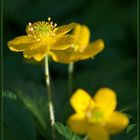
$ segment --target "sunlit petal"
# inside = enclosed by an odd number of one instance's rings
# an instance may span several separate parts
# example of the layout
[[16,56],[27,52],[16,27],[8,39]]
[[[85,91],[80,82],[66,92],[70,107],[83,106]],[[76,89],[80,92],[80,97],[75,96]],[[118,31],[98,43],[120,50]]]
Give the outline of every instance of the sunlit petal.
[[129,121],[128,117],[124,114],[116,111],[114,112],[108,117],[106,122],[106,126],[105,126],[107,130],[110,134],[114,134],[118,133],[124,129],[128,125]]
[[56,31],[56,33],[55,31],[56,35],[63,35],[67,33],[73,29],[77,24],[75,23],[69,23],[71,24],[59,26]]
[[56,41],[51,47],[52,50],[63,50],[69,48],[72,44],[74,40],[72,36],[68,35],[63,35],[62,37],[58,38],[56,38]]
[[53,52],[51,52],[51,55],[54,61],[57,62],[67,64],[71,62],[72,62],[70,58],[71,54],[71,51],[68,49],[61,51],[53,50]]
[[102,39],[99,39],[89,44],[89,46],[84,50],[83,55],[79,58],[82,60],[87,59],[93,57],[99,53],[104,49],[104,43]]
[[22,51],[23,51],[28,48],[32,45],[36,43],[36,41],[33,37],[25,35],[24,36],[20,36],[15,38],[12,40],[8,42],[8,46],[10,49],[10,50],[19,52]]
[[96,93],[94,97],[94,101],[95,101],[97,106],[99,107],[105,112],[106,116],[107,116],[112,113],[115,109],[117,104],[116,95],[116,94],[112,89],[108,88],[103,88],[99,89]]
[[110,139],[109,136],[108,132],[104,129],[104,127],[98,124],[94,124],[89,127],[87,136],[91,139],[89,140],[109,140]]
[[69,117],[67,122],[69,126],[73,129],[73,131],[79,134],[86,134],[88,129],[88,125],[89,125],[85,118],[82,116],[78,114],[75,114]]
[[82,113],[80,114],[85,113],[85,111],[90,107],[88,106],[93,107],[94,105],[94,103],[92,99],[88,93],[84,90],[83,89],[80,89],[76,90],[76,91],[72,96],[70,100],[70,102],[73,108],[77,113]]
[[73,34],[75,37],[77,46],[76,50],[78,51],[82,51],[88,46],[90,38],[90,32],[89,28],[85,25],[83,25],[77,24],[77,25],[74,29]]
[[99,53],[103,50],[104,46],[103,40],[99,39],[100,40],[95,41],[88,46],[83,52],[77,52],[75,51],[71,48],[61,51],[54,50],[52,53],[53,60],[57,62],[62,63],[68,64],[68,63],[77,61],[82,60],[88,59],[95,56],[95,55]]

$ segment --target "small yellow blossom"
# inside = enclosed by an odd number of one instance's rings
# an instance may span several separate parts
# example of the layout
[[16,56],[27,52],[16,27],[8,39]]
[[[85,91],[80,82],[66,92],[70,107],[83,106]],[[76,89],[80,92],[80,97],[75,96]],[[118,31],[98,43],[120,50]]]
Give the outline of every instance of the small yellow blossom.
[[30,21],[29,23],[26,27],[26,31],[27,35],[19,36],[8,42],[8,46],[10,49],[11,50],[17,52],[23,52],[24,57],[29,59],[33,57],[34,59],[38,61],[42,60],[45,56],[46,54],[51,55],[51,51],[56,50],[63,50],[68,48],[72,44],[73,40],[72,36],[66,34],[74,28],[76,24],[75,23],[71,23],[67,25],[62,25],[64,26],[57,27],[57,24],[52,22],[50,18],[49,17],[47,22],[43,21],[41,22],[39,21],[32,24]]
[[72,33],[73,37],[74,35],[74,40],[75,40],[71,46],[71,47],[67,49],[62,51],[56,50],[52,52],[52,56],[54,61],[62,63],[67,63],[65,64],[72,62],[78,61],[80,60],[84,60],[93,57],[104,49],[104,43],[102,39],[99,39],[93,42],[89,43],[90,39],[90,32],[89,28],[85,25],[83,25],[77,24],[74,29]]
[[93,98],[84,90],[82,89],[78,89],[73,95],[70,100],[70,102],[72,106],[76,113],[72,115],[68,118],[68,122],[69,126],[73,129],[73,131],[79,134],[82,134],[87,135],[90,140],[108,140],[110,139],[110,135],[113,134],[119,133],[121,131],[127,126],[129,122],[128,117],[124,114],[115,110],[116,108],[117,102],[116,97],[116,93],[112,90],[108,88],[103,88],[99,89]]

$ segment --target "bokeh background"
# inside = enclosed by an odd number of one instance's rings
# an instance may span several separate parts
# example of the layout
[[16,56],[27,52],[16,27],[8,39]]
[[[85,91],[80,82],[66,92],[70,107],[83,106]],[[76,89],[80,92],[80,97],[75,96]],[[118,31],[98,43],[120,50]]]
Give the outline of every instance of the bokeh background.
[[[34,61],[29,61],[23,58],[22,53],[11,52],[7,46],[7,42],[17,36],[24,35],[25,33],[25,26],[30,22],[47,20],[48,17],[51,17],[53,21],[60,25],[72,22],[80,22],[81,24],[85,24],[91,29],[91,41],[101,38],[105,41],[105,50],[94,58],[96,59],[91,59],[84,61],[76,62],[75,67],[73,83],[73,88],[74,92],[78,88],[82,88],[88,91],[93,96],[98,89],[102,87],[109,87],[116,91],[118,99],[118,103],[117,110],[125,110],[125,113],[129,114],[130,118],[130,124],[137,124],[137,23],[137,5],[136,0],[68,0],[10,0],[12,1],[6,0],[4,2],[4,92],[5,90],[4,97],[4,140],[14,140],[15,136],[20,140],[21,136],[23,140],[33,140],[37,135],[37,139],[42,140],[44,139],[36,129],[33,118],[28,109],[25,109],[25,105],[33,111],[38,107],[38,111],[47,112],[47,110],[43,110],[44,105],[42,99],[46,95],[44,69],[43,62],[38,63]],[[69,104],[69,96],[67,86],[67,65],[56,63],[51,60],[50,65],[51,80],[53,93],[53,98],[55,105],[55,110],[56,120],[65,124],[67,118],[73,111]],[[131,140],[136,139],[136,126],[128,133],[125,131],[118,135],[112,137],[112,140]],[[21,99],[22,100],[17,99],[17,92]],[[42,114],[38,112],[41,121]],[[33,107],[34,102],[39,106]],[[35,136],[30,136],[32,132]]]

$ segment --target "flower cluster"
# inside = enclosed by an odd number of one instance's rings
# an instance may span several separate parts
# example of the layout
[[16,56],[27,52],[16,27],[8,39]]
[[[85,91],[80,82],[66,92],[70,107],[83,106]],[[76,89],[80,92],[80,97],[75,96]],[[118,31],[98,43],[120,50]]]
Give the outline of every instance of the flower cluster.
[[[48,21],[36,22],[32,24],[30,21],[28,25],[27,24],[26,31],[27,35],[19,36],[8,42],[8,45],[11,50],[17,52],[23,52],[24,57],[30,59],[30,58],[34,58],[35,60],[40,61],[47,55],[53,56],[52,57],[55,62],[66,63],[74,62],[80,60],[89,59],[87,58],[93,57],[98,53],[103,50],[104,47],[104,43],[102,39],[89,43],[90,37],[90,32],[88,27],[84,25],[81,25],[77,23],[70,23],[70,24],[57,27],[57,24],[52,22],[50,18],[48,18]],[[72,33],[71,34],[68,32],[72,31]]]
[[115,134],[119,132],[125,128],[128,124],[129,121],[127,116],[124,114],[115,110],[117,103],[116,97],[116,93],[112,90],[108,88],[102,88],[98,90],[94,97],[95,98],[90,97],[86,91],[82,89],[78,89],[72,96],[70,100],[70,102],[72,106],[76,113],[69,117],[68,122],[68,123],[75,132],[79,134],[86,134],[90,139],[91,140],[109,140],[109,135],[111,134]]
[[49,55],[54,50],[63,50],[69,48],[73,42],[73,37],[67,34],[65,33],[67,33],[73,29],[76,25],[75,23],[71,23],[67,25],[64,25],[59,27],[58,28],[56,22],[54,25],[50,18],[49,17],[47,22],[44,22],[46,21],[31,23],[30,21],[26,28],[27,35],[20,36],[8,42],[8,44],[9,48],[13,51],[19,52],[23,52],[24,57],[29,59],[33,57],[35,60],[39,61],[43,59],[47,54]]
[[77,61],[87,59],[93,57],[98,53],[102,51],[104,48],[104,43],[102,39],[99,39],[93,42],[89,43],[90,39],[90,32],[89,28],[85,25],[83,25],[77,24],[72,33],[73,38],[74,36],[74,41],[72,45],[68,48],[63,51],[55,50],[52,55],[54,61],[64,63],[68,63]]
[[[40,22],[40,21],[32,23],[30,21],[26,28],[26,35],[19,36],[8,42],[8,46],[12,51],[19,52],[23,52],[24,57],[29,59],[33,58],[38,61],[40,61],[45,58],[46,78],[46,84],[48,88],[48,93],[50,117],[53,125],[55,121],[53,106],[51,98],[50,84],[49,73],[48,60],[48,56],[51,56],[54,61],[57,62],[67,64],[72,64],[77,61],[88,59],[92,57],[101,52],[104,48],[104,42],[101,38],[90,43],[90,30],[86,25],[82,25],[78,23],[71,23],[67,25],[57,26],[57,24],[52,22],[50,17],[48,21],[44,21]],[[128,125],[129,121],[128,117],[125,114],[115,110],[117,104],[116,93],[112,90],[108,88],[100,88],[92,99],[86,91],[82,89],[78,89],[72,96],[70,100],[70,104],[71,104],[76,113],[75,113],[69,117],[67,122],[69,126],[73,129],[73,131],[79,134],[85,135],[91,140],[110,140],[110,135],[118,133],[124,129]]]

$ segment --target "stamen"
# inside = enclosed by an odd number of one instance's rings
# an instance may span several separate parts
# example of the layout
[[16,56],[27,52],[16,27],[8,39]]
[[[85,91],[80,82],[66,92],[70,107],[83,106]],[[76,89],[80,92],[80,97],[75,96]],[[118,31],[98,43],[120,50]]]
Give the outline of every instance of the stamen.
[[35,39],[38,37],[34,36]]
[[51,17],[48,17],[48,21],[50,22],[51,21]]
[[32,26],[32,25],[30,21],[28,25],[31,26]]
[[104,123],[104,115],[102,111],[98,108],[94,108],[94,109],[89,108],[87,111],[86,115],[87,119],[90,123],[100,123],[100,124]]
[[50,24],[53,25],[53,22],[51,20]]
[[40,38],[38,38],[37,40],[39,43],[40,39]]
[[57,23],[56,24],[55,22],[54,27],[57,27]]
[[30,30],[31,31],[35,30],[31,27]]
[[37,22],[33,23],[33,24],[30,22],[29,22],[27,27],[26,30],[27,34],[32,36],[36,39],[38,38],[40,39],[41,37],[54,36],[57,29],[57,27],[56,29],[57,24],[52,22],[50,17],[48,17],[48,21],[44,22],[46,21],[39,22],[41,21]]

